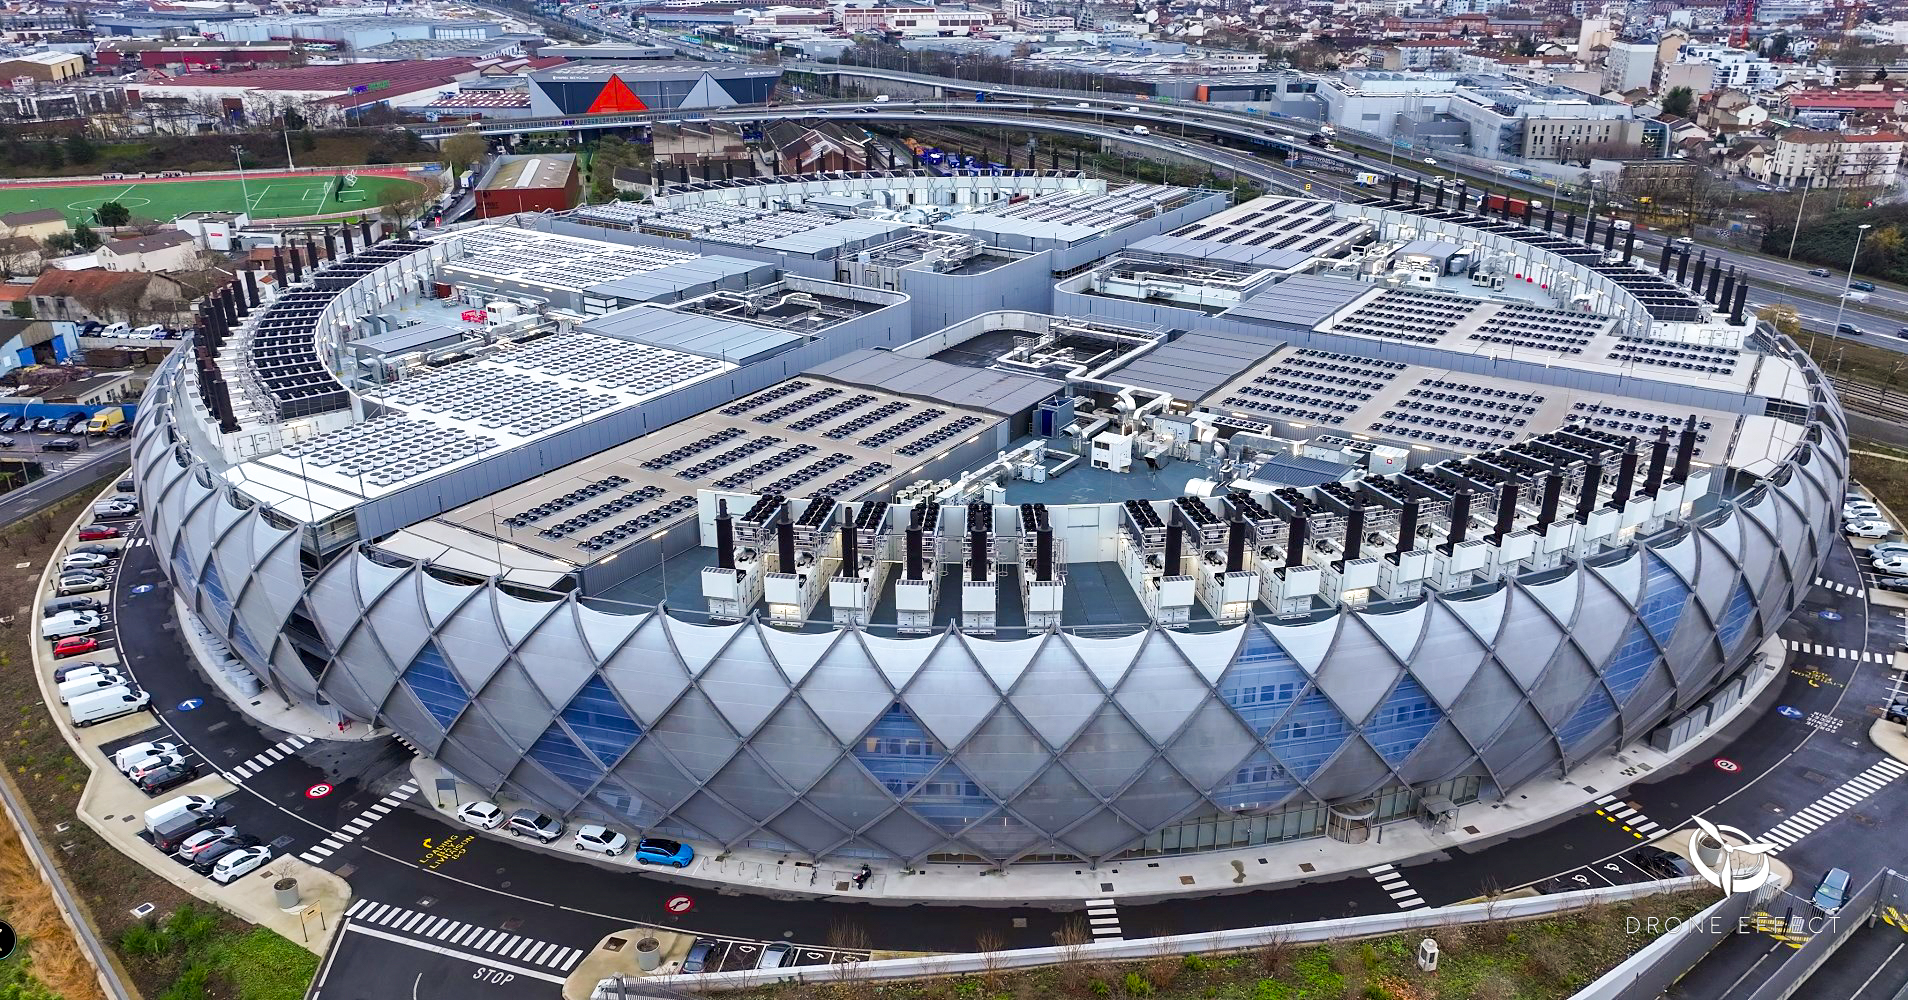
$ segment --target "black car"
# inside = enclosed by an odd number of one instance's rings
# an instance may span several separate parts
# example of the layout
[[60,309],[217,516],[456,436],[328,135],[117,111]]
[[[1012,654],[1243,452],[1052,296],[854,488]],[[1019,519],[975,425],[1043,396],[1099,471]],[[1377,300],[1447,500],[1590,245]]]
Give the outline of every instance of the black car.
[[72,452],[80,450],[79,442],[72,438],[60,437],[43,443],[39,449],[44,452],[61,451]]
[[1835,331],[1840,335],[1845,336],[1863,336],[1865,332],[1852,324],[1846,323],[1839,323]]
[[70,434],[75,432],[86,424],[88,417],[83,413],[76,413],[64,418],[58,426],[61,434]]
[[149,795],[154,795],[183,785],[198,777],[198,768],[190,763],[157,768],[141,777],[137,782],[138,787]]
[[101,661],[76,661],[62,664],[55,668],[55,684],[64,683],[70,676],[83,670],[98,669],[109,666]]
[[1908,577],[1879,577],[1873,586],[1878,589],[1897,592],[1908,592]]
[[238,836],[226,839],[198,853],[190,865],[193,870],[203,875],[210,875],[220,858],[236,850],[256,846],[261,842],[256,836],[240,834]]
[[0,433],[12,433],[19,429],[20,419],[15,416],[8,416],[0,419]]
[[1695,874],[1695,868],[1687,859],[1662,849],[1650,846],[1643,846],[1635,849],[1628,857],[1639,868],[1656,879],[1663,880],[1687,877]]
[[122,421],[109,429],[106,436],[110,438],[121,438],[128,437],[132,431],[133,426],[130,421]]
[[1887,721],[1897,723],[1908,722],[1908,701],[1898,701],[1891,704],[1884,709],[1884,714]]
[[74,546],[68,550],[68,554],[95,554],[104,556],[110,559],[118,559],[123,553],[120,548],[108,545],[96,543],[89,543]]

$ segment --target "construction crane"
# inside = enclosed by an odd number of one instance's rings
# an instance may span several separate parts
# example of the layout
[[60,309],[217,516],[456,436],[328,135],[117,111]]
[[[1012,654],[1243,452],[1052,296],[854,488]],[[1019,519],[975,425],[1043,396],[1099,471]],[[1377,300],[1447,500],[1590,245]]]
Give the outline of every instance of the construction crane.
[[1751,29],[1755,21],[1757,4],[1755,0],[1726,0],[1725,11],[1730,28],[1730,42],[1733,47],[1744,49],[1749,48]]

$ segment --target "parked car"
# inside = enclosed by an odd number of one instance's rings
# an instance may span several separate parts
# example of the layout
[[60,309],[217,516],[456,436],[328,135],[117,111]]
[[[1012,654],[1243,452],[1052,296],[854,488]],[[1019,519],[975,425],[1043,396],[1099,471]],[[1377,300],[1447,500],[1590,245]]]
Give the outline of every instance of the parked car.
[[[1885,719],[1889,722],[1899,723],[1908,722],[1908,701],[1896,701],[1887,706],[1884,710]],[[1898,581],[1907,583],[1908,581]]]
[[19,418],[15,416],[7,416],[5,417],[0,417],[0,433],[12,433],[19,429]]
[[258,837],[238,833],[234,838],[221,841],[207,848],[190,862],[190,867],[196,872],[202,875],[210,875],[220,860],[240,850],[258,846],[259,842]]
[[1833,916],[1841,909],[1847,899],[1851,878],[1850,872],[1840,868],[1831,868],[1823,877],[1819,883],[1812,898],[1812,904],[1816,910],[1826,915]]
[[53,616],[41,619],[40,633],[42,640],[55,640],[96,631],[102,624],[100,613],[87,611],[65,611]]
[[151,756],[136,762],[124,769],[127,777],[137,780],[146,774],[164,767],[177,766],[187,763],[185,756],[175,751],[170,751]]
[[101,569],[107,566],[110,561],[104,554],[88,552],[72,552],[62,558],[61,565],[62,571],[94,569]]
[[111,758],[115,768],[123,773],[127,772],[129,766],[154,756],[176,752],[179,748],[178,744],[168,741],[144,741],[116,751]]
[[240,849],[231,853],[220,859],[211,872],[212,879],[219,884],[227,884],[255,870],[270,860],[271,852],[268,847],[255,846]]
[[792,957],[794,946],[787,942],[775,942],[765,946],[757,966],[758,970],[770,970],[779,968],[788,963]]
[[85,413],[76,413],[68,416],[61,421],[58,426],[60,433],[65,434],[73,434],[83,429],[88,419]]
[[116,559],[122,554],[123,550],[118,546],[93,543],[87,543],[74,546],[68,550],[70,554],[82,554],[102,556],[109,560]]
[[108,585],[106,578],[98,573],[85,572],[63,573],[58,579],[55,590],[62,596],[95,592],[106,589]]
[[156,769],[137,779],[136,783],[140,789],[149,795],[155,794],[175,788],[198,778],[198,769],[192,764],[179,764]]
[[131,682],[118,671],[111,668],[106,668],[99,672],[92,674],[83,674],[60,683],[56,690],[58,699],[63,705],[83,697],[116,688],[131,688]]
[[55,660],[91,652],[99,648],[99,644],[97,640],[89,636],[80,636],[63,639],[54,645],[52,653]]
[[121,535],[120,529],[112,526],[92,524],[81,528],[78,533],[78,538],[82,541],[98,541],[117,538]]
[[105,605],[97,599],[83,596],[74,596],[70,597],[57,597],[43,605],[43,615],[50,616],[69,611],[104,611]]
[[673,840],[645,837],[640,840],[636,848],[635,857],[637,863],[642,865],[657,864],[680,868],[686,867],[694,857],[694,850],[687,845]]
[[532,809],[524,808],[512,812],[505,824],[505,829],[513,835],[535,839],[543,843],[550,843],[559,838],[563,831],[563,824],[558,820]]
[[1878,573],[1893,576],[1908,576],[1908,556],[1889,556],[1881,559],[1873,560],[1872,567]]
[[1908,554],[1908,542],[1900,541],[1888,541],[1876,543],[1866,549],[1866,553],[1872,558],[1896,554]]
[[137,514],[138,510],[137,505],[120,502],[102,501],[94,504],[92,511],[95,517],[110,518],[122,518],[131,517]]
[[1845,533],[1855,537],[1868,538],[1884,538],[1898,532],[1886,522],[1878,520],[1862,520],[1848,523],[1845,527]]
[[[101,672],[107,669],[112,669],[102,662],[89,660],[60,665],[55,667],[54,676],[56,685],[72,678]],[[141,746],[153,744],[138,744]],[[171,744],[162,744],[167,746]]]
[[589,824],[579,828],[574,839],[575,846],[580,850],[597,852],[609,857],[619,856],[628,846],[628,838],[623,834],[601,825]]
[[478,801],[463,804],[457,808],[458,818],[463,822],[478,829],[489,830],[497,828],[505,819],[504,813],[493,803],[486,801]]
[[42,444],[39,449],[44,452],[64,451],[69,452],[80,450],[80,445],[77,440],[65,437],[60,437],[48,441]]
[[706,938],[697,938],[692,944],[681,965],[679,971],[686,974],[702,973],[706,970],[708,961],[714,949],[716,942]]
[[240,835],[238,829],[233,826],[222,826],[200,831],[185,839],[174,854],[176,858],[188,862],[197,860],[203,852],[217,844],[235,839]]
[[1628,857],[1639,868],[1659,880],[1682,878],[1696,874],[1694,867],[1689,861],[1678,855],[1650,845],[1644,845],[1635,849]]

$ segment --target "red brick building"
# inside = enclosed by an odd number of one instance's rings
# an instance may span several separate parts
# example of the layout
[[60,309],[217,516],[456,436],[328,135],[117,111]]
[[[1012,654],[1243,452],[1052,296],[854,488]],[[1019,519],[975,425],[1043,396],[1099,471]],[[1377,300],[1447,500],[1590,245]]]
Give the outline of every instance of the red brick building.
[[521,212],[560,211],[575,207],[579,201],[580,185],[575,156],[570,154],[531,154],[503,157],[479,184],[476,193],[476,213],[481,218],[504,216]]

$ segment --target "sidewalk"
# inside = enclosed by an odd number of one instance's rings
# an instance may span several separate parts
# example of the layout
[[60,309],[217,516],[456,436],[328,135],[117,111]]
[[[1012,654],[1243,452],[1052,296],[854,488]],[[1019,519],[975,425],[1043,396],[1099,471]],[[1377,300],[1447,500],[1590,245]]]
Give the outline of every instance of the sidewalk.
[[[100,746],[150,731],[149,739],[178,739],[155,713],[137,713],[77,730],[60,704],[52,678],[55,665],[48,642],[32,642],[33,669],[46,707],[66,742],[91,771],[75,814],[117,850],[179,888],[246,921],[271,930],[322,956],[352,894],[346,881],[286,854],[231,884],[223,887],[158,851],[142,838],[144,810],[178,795],[195,794],[223,797],[239,790],[214,770],[168,794],[149,798],[116,771]],[[287,875],[297,880],[301,905],[289,910],[278,907],[272,884]],[[31,626],[38,634],[39,606],[52,591],[49,585],[59,563],[51,559],[42,574]],[[119,641],[111,648],[98,650],[87,657],[108,664],[121,663]],[[88,517],[84,515],[68,528],[61,547],[73,544],[76,527]],[[130,908],[141,900],[126,900]]]
[[229,703],[259,725],[291,735],[301,735],[316,740],[363,742],[389,735],[389,730],[352,723],[349,728],[341,731],[337,723],[310,706],[290,702],[268,688],[255,695],[245,695],[236,684],[235,671],[244,668],[242,662],[232,655],[228,645],[206,629],[201,621],[175,593],[173,599],[175,619],[180,625],[178,633],[197,661],[202,673],[215,684]]
[[[927,864],[911,870],[877,864],[867,884],[857,889],[852,881],[860,863],[745,849],[712,855],[699,852],[687,870],[640,867],[651,878],[722,889],[897,904],[938,904],[1006,907],[1031,905],[1076,908],[1089,899],[1114,898],[1131,903],[1256,890],[1365,874],[1369,868],[1462,850],[1474,852],[1529,828],[1593,808],[1605,794],[1623,789],[1656,770],[1677,765],[1677,756],[1638,744],[1574,770],[1564,777],[1519,788],[1510,800],[1464,805],[1451,832],[1435,833],[1419,822],[1403,820],[1381,827],[1367,842],[1355,845],[1321,837],[1204,853],[1121,860],[1095,868],[1075,863],[1027,863],[999,871],[986,864]],[[1675,749],[1682,752],[1701,744],[1731,724],[1782,671],[1788,652],[1778,636],[1762,646],[1768,661],[1735,707]],[[485,799],[481,790],[457,782],[455,794],[435,792],[437,780],[451,775],[434,762],[418,757],[410,766],[426,802],[455,822],[456,804]],[[516,844],[567,855],[579,854],[566,835],[546,848],[510,837]],[[606,862],[637,867],[628,855]],[[506,812],[524,803],[498,801]]]

